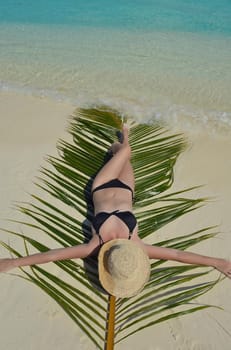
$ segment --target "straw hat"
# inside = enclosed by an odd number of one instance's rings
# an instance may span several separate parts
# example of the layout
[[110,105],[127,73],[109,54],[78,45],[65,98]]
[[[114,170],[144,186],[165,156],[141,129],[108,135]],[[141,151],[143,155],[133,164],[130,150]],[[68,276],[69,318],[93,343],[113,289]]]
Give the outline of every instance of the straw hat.
[[142,290],[150,275],[150,264],[148,256],[138,243],[125,239],[114,239],[104,244],[100,250],[98,258],[99,278],[102,285],[107,292],[119,298],[126,298],[131,297],[137,294]]

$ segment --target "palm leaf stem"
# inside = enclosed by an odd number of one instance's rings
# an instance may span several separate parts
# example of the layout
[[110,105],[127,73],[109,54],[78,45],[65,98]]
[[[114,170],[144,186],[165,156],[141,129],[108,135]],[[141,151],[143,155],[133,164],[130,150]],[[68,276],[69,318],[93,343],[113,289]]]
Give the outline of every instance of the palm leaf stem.
[[114,348],[114,331],[115,325],[115,309],[116,299],[114,296],[110,295],[109,295],[108,300],[108,311],[106,327],[106,335],[105,350],[113,350]]

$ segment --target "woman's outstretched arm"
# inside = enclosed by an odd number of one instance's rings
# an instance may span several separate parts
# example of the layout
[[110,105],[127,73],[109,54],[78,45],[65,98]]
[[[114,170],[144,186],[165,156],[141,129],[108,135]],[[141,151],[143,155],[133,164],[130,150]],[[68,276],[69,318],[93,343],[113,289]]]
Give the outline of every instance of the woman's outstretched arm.
[[0,259],[0,272],[6,272],[15,267],[28,266],[39,264],[42,264],[55,261],[78,258],[84,258],[91,255],[94,252],[98,245],[98,240],[93,238],[89,243],[85,244],[81,244],[76,246],[64,248],[54,249],[48,251],[43,253],[38,253],[18,258]]
[[226,260],[221,258],[216,258],[202,255],[194,253],[171,248],[167,248],[143,244],[143,248],[144,247],[150,259],[156,259],[171,260],[188,264],[193,264],[197,265],[210,266],[215,268],[224,274],[231,279],[231,261]]

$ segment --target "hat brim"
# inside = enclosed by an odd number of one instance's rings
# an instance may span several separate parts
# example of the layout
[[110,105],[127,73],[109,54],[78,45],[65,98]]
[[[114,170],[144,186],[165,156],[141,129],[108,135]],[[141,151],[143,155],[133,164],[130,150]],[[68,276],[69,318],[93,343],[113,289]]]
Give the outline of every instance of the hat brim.
[[[148,256],[139,244],[133,241],[125,239],[114,239],[104,244],[100,250],[98,258],[98,262],[99,278],[102,285],[105,290],[110,294],[117,297],[122,298],[128,298],[133,296],[137,294],[142,290],[149,279],[150,275],[150,264]],[[111,248],[117,245],[122,245],[126,245],[130,249],[135,249],[136,258],[137,264],[137,271],[133,278],[125,279],[121,279],[117,278],[110,273],[107,268],[107,255]]]

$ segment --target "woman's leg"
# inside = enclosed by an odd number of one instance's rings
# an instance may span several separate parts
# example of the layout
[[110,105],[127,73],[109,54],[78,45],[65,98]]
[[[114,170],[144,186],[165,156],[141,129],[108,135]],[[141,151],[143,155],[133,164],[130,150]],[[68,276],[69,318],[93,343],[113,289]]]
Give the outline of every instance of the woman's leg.
[[[134,193],[135,181],[134,174],[132,166],[130,161],[130,157],[129,157],[121,169],[120,173],[119,174],[118,179],[129,186],[133,191]],[[128,138],[128,128],[125,126],[123,134],[124,138],[124,142],[129,143]],[[121,144],[115,144],[115,150],[118,149],[119,146],[121,146]]]
[[118,179],[129,186],[133,191],[134,194],[135,183],[135,179],[133,169],[129,159],[125,164],[122,169],[119,175]]
[[123,181],[120,177],[121,173],[123,178],[125,176],[124,172],[124,168],[127,168],[127,166],[130,162],[131,151],[130,148],[128,140],[128,131],[127,127],[123,127],[123,143],[119,144],[120,143],[116,143],[112,145],[112,150],[114,154],[112,158],[108,161],[98,173],[96,177],[93,182],[92,189],[93,190],[97,187],[113,179],[118,178],[122,181]]

